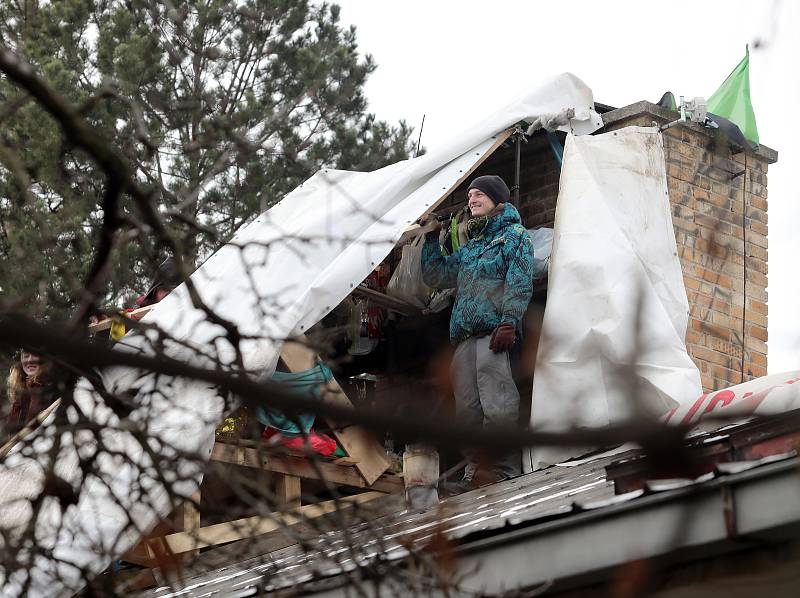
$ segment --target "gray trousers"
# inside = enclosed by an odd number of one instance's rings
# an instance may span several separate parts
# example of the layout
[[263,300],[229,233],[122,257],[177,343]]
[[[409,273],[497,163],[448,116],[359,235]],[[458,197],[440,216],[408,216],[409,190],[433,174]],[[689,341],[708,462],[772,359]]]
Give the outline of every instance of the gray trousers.
[[[490,429],[497,425],[512,426],[518,423],[520,397],[512,376],[510,362],[508,353],[493,353],[489,348],[490,336],[472,337],[462,342],[457,347],[451,365],[450,373],[456,401],[456,412],[460,421],[466,425],[479,426]],[[493,471],[500,477],[513,477],[521,474],[521,451],[516,450],[511,453],[499,456],[494,464]]]

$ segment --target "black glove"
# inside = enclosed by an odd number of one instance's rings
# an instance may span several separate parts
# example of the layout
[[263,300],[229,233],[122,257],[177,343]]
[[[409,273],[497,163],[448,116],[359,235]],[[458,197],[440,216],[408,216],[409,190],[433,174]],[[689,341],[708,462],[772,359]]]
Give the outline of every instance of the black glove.
[[514,326],[507,323],[505,323],[498,326],[493,332],[490,339],[489,348],[495,353],[506,352],[512,348],[516,341],[516,331]]

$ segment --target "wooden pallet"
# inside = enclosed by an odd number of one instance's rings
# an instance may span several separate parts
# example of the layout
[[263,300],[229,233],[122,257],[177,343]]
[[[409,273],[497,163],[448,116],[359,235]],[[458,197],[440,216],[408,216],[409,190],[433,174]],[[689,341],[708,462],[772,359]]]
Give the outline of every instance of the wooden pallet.
[[183,556],[191,556],[203,548],[255,537],[311,519],[320,517],[346,507],[365,503],[386,495],[382,492],[371,491],[354,495],[303,506],[297,506],[274,512],[266,516],[254,516],[202,527],[199,526],[199,511],[194,519],[184,522],[188,529],[160,535],[151,535],[140,542],[135,548],[124,555],[121,560],[148,567],[155,567],[166,559],[174,561]]
[[357,461],[352,458],[344,458],[328,461],[318,459],[313,463],[303,455],[290,453],[284,454],[269,453],[254,447],[244,444],[219,441],[214,445],[210,459],[213,461],[268,471],[274,474],[309,480],[320,480],[320,472],[325,481],[335,485],[374,490],[389,493],[403,490],[402,476],[384,473],[371,484],[367,483],[357,469]]
[[[402,477],[385,473],[390,465],[383,448],[371,432],[347,423],[330,421],[331,431],[347,454],[348,458],[332,461],[316,460],[312,463],[305,455],[267,453],[260,444],[243,441],[233,443],[218,441],[213,448],[210,459],[217,462],[269,472],[275,483],[275,495],[279,502],[279,510],[267,516],[249,517],[202,527],[199,490],[163,521],[133,549],[123,556],[122,560],[148,567],[156,567],[175,559],[198,554],[200,549],[264,534],[305,519],[322,516],[345,504],[366,502],[386,493],[402,492]],[[307,505],[301,503],[302,480],[319,480],[331,485],[370,490],[341,500]],[[320,360],[309,346],[306,337],[302,336],[284,343],[281,359],[292,373],[314,368]],[[352,407],[351,402],[335,380],[331,380],[320,389],[322,398],[339,406]],[[89,326],[91,334],[110,328],[112,323],[110,318]],[[142,317],[155,306],[147,306],[124,315]],[[409,307],[398,303],[394,308],[407,311]]]
[[[243,440],[227,441],[219,438],[212,450],[210,461],[269,472],[275,480],[275,494],[280,503],[280,510],[265,517],[250,517],[203,527],[201,521],[199,492],[172,514],[170,518],[122,558],[126,561],[150,567],[156,566],[165,556],[191,555],[206,547],[262,535],[286,525],[292,525],[305,518],[319,517],[336,509],[336,505],[365,502],[387,493],[403,492],[403,477],[386,473],[389,463],[383,447],[371,433],[359,427],[330,421],[334,435],[349,457],[328,461],[315,458],[313,463],[303,454],[267,452],[263,443]],[[338,486],[364,489],[369,491],[336,501],[301,505],[302,480],[315,480]],[[302,371],[314,367],[318,361],[316,354],[307,344],[304,336],[286,343],[280,357],[290,371]],[[336,381],[331,379],[322,390],[322,398],[342,406],[353,406]]]

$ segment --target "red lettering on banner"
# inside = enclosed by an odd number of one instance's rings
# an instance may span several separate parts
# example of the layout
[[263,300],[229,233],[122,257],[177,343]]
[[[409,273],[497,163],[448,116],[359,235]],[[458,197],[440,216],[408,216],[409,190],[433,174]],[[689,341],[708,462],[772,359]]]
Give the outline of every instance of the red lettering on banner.
[[668,423],[671,418],[675,413],[677,411],[678,407],[676,407],[672,409],[664,416],[663,417],[663,423]]
[[728,389],[717,392],[711,400],[706,408],[701,415],[701,417],[706,414],[712,411],[717,405],[721,402],[723,407],[728,405],[735,397],[735,393]]
[[704,394],[697,399],[681,422],[682,426],[683,425],[689,424],[691,420],[694,415],[698,410],[708,396],[708,394]]

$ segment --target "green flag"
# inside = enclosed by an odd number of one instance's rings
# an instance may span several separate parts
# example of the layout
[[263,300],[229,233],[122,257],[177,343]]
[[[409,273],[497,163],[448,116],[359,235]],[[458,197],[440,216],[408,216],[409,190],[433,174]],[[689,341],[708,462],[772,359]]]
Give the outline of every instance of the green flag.
[[750,97],[749,64],[749,48],[746,46],[746,54],[744,58],[734,69],[722,84],[707,101],[707,108],[709,112],[728,119],[739,127],[745,138],[757,144],[759,140],[755,116]]

